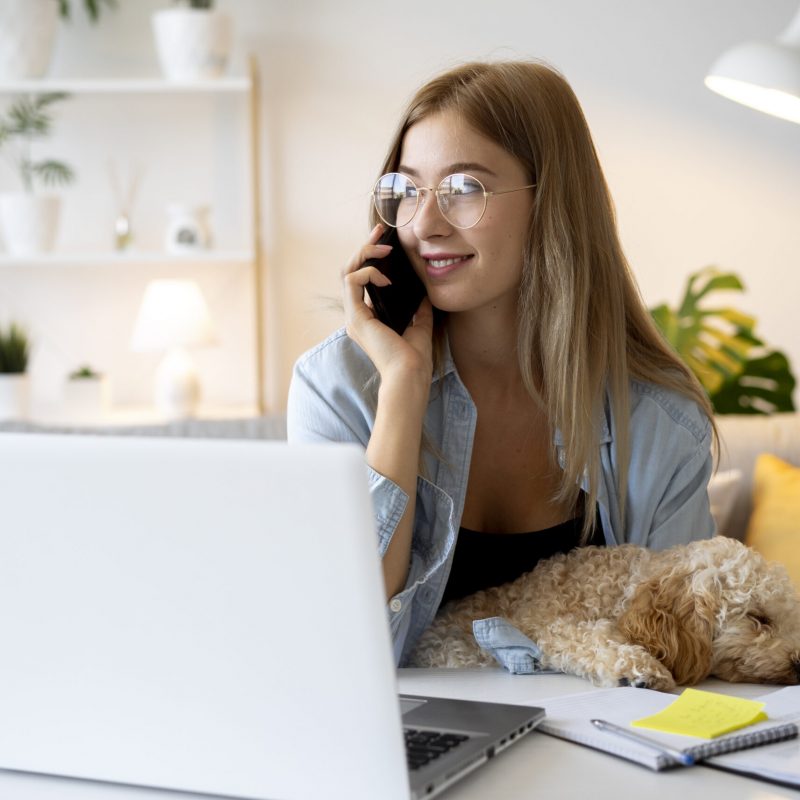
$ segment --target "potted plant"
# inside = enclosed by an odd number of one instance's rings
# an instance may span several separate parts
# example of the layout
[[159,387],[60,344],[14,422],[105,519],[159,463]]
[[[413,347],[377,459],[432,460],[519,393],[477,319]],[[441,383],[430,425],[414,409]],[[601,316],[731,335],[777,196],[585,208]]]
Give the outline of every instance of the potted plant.
[[156,11],[152,17],[157,53],[163,74],[170,81],[190,81],[218,77],[225,73],[232,45],[232,21],[228,15],[214,8],[214,0],[174,0],[173,7]]
[[755,333],[756,318],[731,307],[705,307],[704,299],[719,290],[744,291],[744,285],[737,275],[709,267],[689,276],[683,298],[675,310],[664,304],[650,310],[654,321],[672,347],[691,369],[705,389],[717,414],[765,414],[794,411],[792,395],[796,382],[786,355],[767,346]]
[[[47,73],[54,47],[59,15],[64,19],[70,19],[71,0],[0,0],[0,80],[17,80],[39,78]],[[97,22],[102,5],[112,7],[116,5],[116,0],[80,0],[91,22]]]
[[11,105],[5,116],[0,117],[0,154],[5,155],[19,174],[24,191],[0,194],[0,226],[7,249],[14,255],[29,255],[51,250],[55,241],[60,207],[60,196],[48,193],[37,193],[37,189],[69,184],[75,178],[72,169],[62,162],[50,159],[35,160],[32,152],[34,142],[50,134],[52,125],[49,109],[52,104],[67,98],[65,93],[47,93],[19,99]]
[[30,352],[29,339],[24,329],[17,324],[12,322],[7,328],[0,327],[0,420],[23,419],[27,416],[29,397],[29,389],[27,372]]
[[110,403],[110,389],[108,377],[87,364],[79,367],[69,373],[64,389],[64,405],[67,416],[74,422],[92,422],[103,418],[108,411]]

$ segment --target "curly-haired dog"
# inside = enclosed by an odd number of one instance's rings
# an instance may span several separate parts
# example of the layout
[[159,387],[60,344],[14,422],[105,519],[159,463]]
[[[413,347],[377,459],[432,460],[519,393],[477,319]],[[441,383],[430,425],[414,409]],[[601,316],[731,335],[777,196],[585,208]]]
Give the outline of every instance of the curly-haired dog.
[[793,684],[800,682],[800,598],[782,566],[766,562],[759,554],[735,540],[721,536],[658,552],[631,545],[579,548],[542,562],[532,571],[503,586],[485,590],[446,605],[420,640],[411,661],[416,666],[479,666],[495,663],[492,657],[480,650],[472,635],[472,620],[497,616],[504,617],[541,647],[542,666],[588,678],[597,685],[631,684],[666,690],[678,685],[692,685],[711,675],[730,681]]

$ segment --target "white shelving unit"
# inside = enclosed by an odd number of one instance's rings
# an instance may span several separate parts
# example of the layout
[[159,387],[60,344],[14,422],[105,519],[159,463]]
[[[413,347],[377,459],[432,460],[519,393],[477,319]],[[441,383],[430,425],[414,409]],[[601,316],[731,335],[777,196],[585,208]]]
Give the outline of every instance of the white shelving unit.
[[245,264],[254,262],[255,256],[253,251],[210,250],[189,255],[179,255],[156,251],[126,251],[122,252],[110,251],[96,251],[78,252],[62,251],[31,256],[16,256],[0,253],[0,266],[37,266],[60,265],[66,266],[113,265],[156,264],[185,265],[222,263],[231,264]]
[[249,113],[249,158],[252,219],[251,248],[244,250],[210,250],[194,254],[178,255],[155,251],[139,251],[55,252],[27,257],[23,257],[0,253],[0,267],[61,265],[66,267],[93,266],[125,267],[138,264],[161,265],[252,264],[254,300],[254,339],[256,390],[256,408],[259,413],[265,413],[263,292],[264,276],[261,233],[261,204],[259,134],[259,78],[255,57],[248,58],[248,75],[190,82],[173,82],[158,78],[121,78],[117,79],[61,78],[0,82],[0,95],[37,94],[52,92],[91,95],[151,94],[156,95],[236,94],[246,96]]

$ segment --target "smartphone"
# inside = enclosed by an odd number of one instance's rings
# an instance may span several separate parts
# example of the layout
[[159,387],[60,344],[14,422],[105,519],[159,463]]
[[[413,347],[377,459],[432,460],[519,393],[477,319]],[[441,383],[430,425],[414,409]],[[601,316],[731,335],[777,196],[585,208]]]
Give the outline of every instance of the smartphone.
[[392,281],[391,285],[379,287],[369,283],[366,288],[372,303],[376,317],[401,335],[405,330],[426,294],[424,285],[414,270],[399,240],[396,228],[388,228],[379,239],[378,244],[389,244],[394,248],[386,257],[367,260],[364,264],[376,267]]

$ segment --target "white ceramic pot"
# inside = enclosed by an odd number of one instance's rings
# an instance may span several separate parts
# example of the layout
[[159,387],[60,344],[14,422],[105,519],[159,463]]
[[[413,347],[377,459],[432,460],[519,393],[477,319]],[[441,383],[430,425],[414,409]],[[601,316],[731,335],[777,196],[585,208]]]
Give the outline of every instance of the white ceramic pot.
[[25,374],[15,374],[1,373],[0,378],[0,421],[13,420],[23,420],[27,418],[29,405],[29,376]]
[[58,0],[0,0],[0,80],[16,80],[42,77],[48,71],[54,46],[58,20]]
[[63,407],[66,418],[75,423],[89,423],[104,419],[107,415],[110,407],[110,382],[107,376],[99,375],[95,377],[79,378],[70,378],[65,381],[63,396]]
[[157,52],[163,74],[169,81],[188,81],[219,77],[225,73],[232,45],[232,22],[230,17],[222,11],[186,8],[163,9],[154,13],[152,18]]
[[26,256],[39,254],[53,249],[57,235],[61,198],[56,195],[42,195],[22,192],[0,194],[0,232],[5,243],[6,250],[13,255]]

